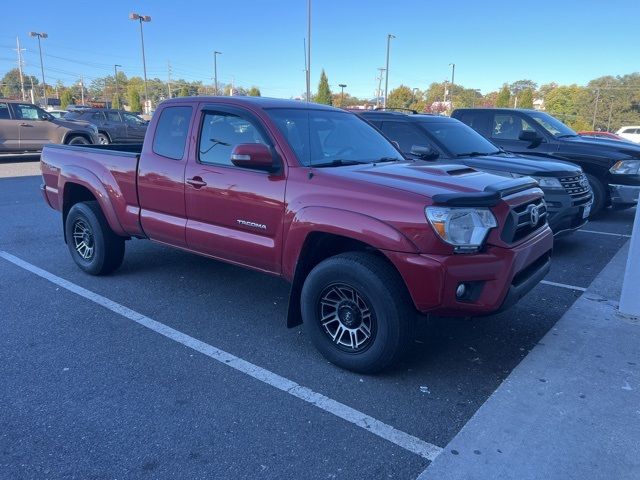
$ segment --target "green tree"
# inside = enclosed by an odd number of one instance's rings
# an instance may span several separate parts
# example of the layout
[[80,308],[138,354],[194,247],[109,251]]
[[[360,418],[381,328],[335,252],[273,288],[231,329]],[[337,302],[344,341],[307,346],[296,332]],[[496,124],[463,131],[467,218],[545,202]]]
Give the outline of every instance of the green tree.
[[414,101],[414,97],[412,89],[409,86],[401,85],[394,89],[389,93],[386,105],[389,108],[409,108]]
[[523,90],[519,93],[518,100],[518,108],[525,108],[529,109],[533,108],[533,91],[528,88]]
[[496,99],[496,107],[501,108],[505,108],[509,107],[510,103],[510,95],[511,97],[509,85],[505,83],[499,92]]
[[253,86],[249,89],[248,94],[248,96],[261,96],[261,92],[259,88],[255,86]]
[[60,97],[61,107],[62,109],[66,109],[70,104],[74,104],[75,102],[71,89],[65,88],[62,93]]
[[142,111],[142,106],[140,100],[140,95],[138,89],[133,85],[129,85],[127,89],[128,97],[128,102],[130,110],[134,112],[138,112]]
[[320,80],[318,86],[318,92],[314,101],[321,104],[332,105],[332,94],[329,85],[328,79],[323,68],[321,73]]
[[189,90],[187,86],[185,85],[186,86],[182,86],[179,91],[177,96],[180,97],[185,97],[189,96]]
[[121,104],[119,96],[119,94],[115,94],[112,100],[112,108],[116,109],[120,109],[121,108]]
[[[1,91],[1,96],[8,98],[21,98],[21,88],[19,72],[18,68],[11,69],[4,75],[0,81]],[[24,87],[26,92],[30,91],[32,81],[34,86],[38,85],[38,79],[34,76],[23,75]],[[35,95],[39,95],[39,90],[36,90]]]

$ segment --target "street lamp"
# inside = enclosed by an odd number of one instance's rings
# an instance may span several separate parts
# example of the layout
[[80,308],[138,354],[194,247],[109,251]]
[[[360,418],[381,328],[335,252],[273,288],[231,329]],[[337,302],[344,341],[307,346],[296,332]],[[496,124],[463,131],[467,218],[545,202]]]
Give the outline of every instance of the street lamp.
[[388,87],[389,67],[390,42],[392,38],[397,38],[393,35],[388,33],[387,40],[386,61],[385,84],[385,92],[383,102],[383,108],[386,108],[387,100]]
[[39,51],[41,67],[42,78],[43,86],[43,94],[45,105],[45,109],[48,105],[48,101],[46,91],[46,85],[44,72],[42,52],[41,43],[41,38],[45,39],[48,38],[48,34],[44,32],[35,32],[31,31],[33,32],[29,32],[29,36],[38,38]]
[[129,20],[138,20],[140,25],[141,42],[142,50],[143,67],[144,75],[144,81],[145,103],[145,109],[147,108],[148,100],[147,78],[146,65],[145,51],[144,44],[143,30],[142,23],[151,21],[151,17],[146,15],[141,15],[133,12],[129,14]]
[[[118,86],[117,69],[118,67],[122,67],[122,65],[116,64],[114,66],[115,92],[115,96],[118,100],[118,106],[120,107],[119,91]],[[113,105],[113,100],[112,103]]]
[[346,84],[339,84],[339,86],[341,89],[341,101],[340,106],[343,106],[344,96],[344,88],[348,87],[347,86]]
[[217,55],[219,55],[223,53],[219,51],[215,51],[213,52],[214,56],[214,82],[215,88],[214,95],[218,95],[218,87],[217,68]]
[[452,110],[453,108],[453,89],[455,84],[454,80],[455,74],[455,63],[450,63],[449,65],[452,69],[451,78],[451,82],[449,99],[451,106]]

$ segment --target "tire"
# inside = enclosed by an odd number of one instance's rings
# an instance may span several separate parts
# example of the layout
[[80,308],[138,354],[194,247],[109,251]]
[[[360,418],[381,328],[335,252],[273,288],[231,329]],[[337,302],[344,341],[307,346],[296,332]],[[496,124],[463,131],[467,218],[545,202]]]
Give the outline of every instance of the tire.
[[89,140],[82,136],[77,135],[70,138],[67,144],[70,145],[84,145],[91,144]]
[[[320,353],[333,364],[348,370],[361,373],[376,373],[388,367],[401,358],[409,349],[413,335],[413,326],[416,313],[403,281],[394,268],[384,260],[372,254],[363,252],[350,252],[328,258],[316,266],[305,279],[301,294],[301,311],[305,330]],[[323,324],[321,319],[329,316],[333,318]]]
[[107,134],[103,133],[98,133],[97,138],[98,136],[98,144],[103,145],[107,145],[111,143],[111,142]]
[[600,180],[590,174],[586,174],[593,193],[593,203],[591,209],[590,216],[588,217],[592,218],[596,216],[602,212],[606,206],[608,200],[607,191],[605,187]]
[[125,242],[124,238],[117,236],[110,228],[97,202],[92,201],[78,203],[72,206],[65,221],[65,231],[68,248],[75,263],[84,271],[92,275],[105,275],[113,272],[122,264],[125,250]]

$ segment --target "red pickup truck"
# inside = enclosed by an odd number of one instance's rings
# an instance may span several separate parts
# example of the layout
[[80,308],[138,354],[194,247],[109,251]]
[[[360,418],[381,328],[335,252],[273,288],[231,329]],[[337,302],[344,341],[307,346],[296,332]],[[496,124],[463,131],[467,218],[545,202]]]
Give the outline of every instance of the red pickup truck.
[[302,323],[320,352],[334,364],[359,372],[375,372],[391,364],[409,348],[415,312],[461,316],[482,316],[510,306],[539,282],[549,270],[552,242],[542,192],[530,178],[506,179],[458,165],[437,165],[404,159],[396,147],[356,114],[324,106],[294,101],[246,97],[187,97],[162,102],[150,123],[143,145],[45,146],[41,159],[44,198],[51,207],[62,212],[65,240],[76,263],[83,271],[95,275],[112,273],[123,261],[126,240],[132,237],[148,239],[205,256],[281,276],[291,282],[288,327]]

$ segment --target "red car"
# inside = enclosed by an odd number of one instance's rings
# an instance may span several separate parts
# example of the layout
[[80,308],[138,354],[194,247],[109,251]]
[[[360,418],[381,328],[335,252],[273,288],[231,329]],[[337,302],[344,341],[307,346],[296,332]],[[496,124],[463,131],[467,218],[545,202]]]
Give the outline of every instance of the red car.
[[45,202],[62,213],[65,238],[74,261],[85,272],[96,275],[114,272],[122,262],[127,238],[145,238],[191,252],[280,276],[291,282],[288,326],[303,322],[312,341],[329,360],[345,368],[361,372],[376,372],[399,358],[411,345],[412,324],[417,312],[465,316],[486,315],[511,305],[537,284],[548,272],[553,241],[542,192],[531,178],[506,179],[459,165],[437,165],[405,159],[393,144],[357,115],[341,110],[303,102],[247,97],[186,97],[162,102],[149,125],[143,146],[46,146],[41,156]]
[[616,134],[610,132],[600,131],[578,131],[578,135],[586,137],[595,138],[600,138],[621,141],[628,141]]

